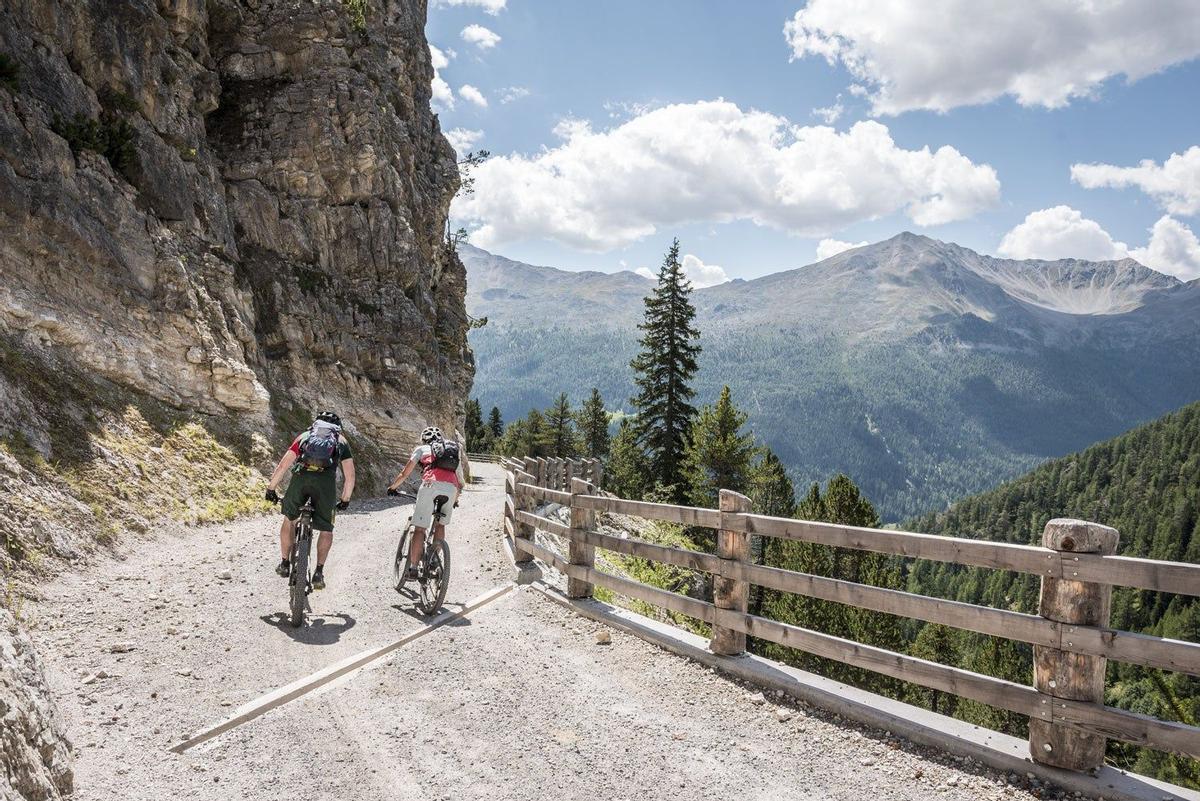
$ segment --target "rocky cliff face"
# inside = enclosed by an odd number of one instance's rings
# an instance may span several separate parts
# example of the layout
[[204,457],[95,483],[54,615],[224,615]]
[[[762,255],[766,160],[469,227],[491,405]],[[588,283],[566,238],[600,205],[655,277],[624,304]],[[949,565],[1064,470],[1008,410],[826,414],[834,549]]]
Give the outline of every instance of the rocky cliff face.
[[[466,339],[465,270],[443,243],[447,209],[459,183],[455,157],[428,105],[432,72],[425,35],[426,0],[6,0],[0,3],[0,572],[0,596],[45,565],[44,555],[70,560],[92,544],[143,530],[157,518],[203,522],[259,509],[262,482],[246,465],[266,466],[278,443],[308,423],[314,410],[334,408],[346,419],[365,484],[398,466],[425,424],[457,429],[474,370]],[[27,643],[0,619],[0,797],[52,798],[70,788],[69,763]]]
[[[453,427],[471,380],[461,263],[442,246],[446,210],[458,183],[455,158],[428,106],[431,68],[424,32],[424,0],[87,0],[21,0],[0,9],[0,48],[7,77],[0,95],[0,331],[15,348],[52,351],[92,374],[177,408],[263,429],[294,411],[297,420],[318,406],[339,409],[359,438],[397,455],[428,419]],[[34,432],[33,444],[50,459],[49,439]]]
[[73,783],[69,747],[54,710],[44,676],[35,656],[29,639],[19,632],[11,614],[0,607],[0,798],[26,799],[30,801],[59,798],[71,792]]

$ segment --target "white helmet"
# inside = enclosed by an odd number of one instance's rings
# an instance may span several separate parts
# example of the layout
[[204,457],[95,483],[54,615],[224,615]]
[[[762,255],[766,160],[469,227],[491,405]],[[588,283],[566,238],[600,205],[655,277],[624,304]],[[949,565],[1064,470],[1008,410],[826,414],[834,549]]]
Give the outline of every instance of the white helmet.
[[428,444],[434,441],[441,441],[444,439],[442,431],[438,427],[432,426],[425,429],[421,435],[421,440],[423,444]]

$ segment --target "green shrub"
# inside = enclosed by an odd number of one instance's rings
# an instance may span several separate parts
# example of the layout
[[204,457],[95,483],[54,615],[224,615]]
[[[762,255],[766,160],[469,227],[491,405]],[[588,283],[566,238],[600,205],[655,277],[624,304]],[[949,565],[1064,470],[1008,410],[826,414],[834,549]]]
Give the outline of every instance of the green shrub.
[[67,141],[73,153],[89,150],[106,157],[115,170],[123,172],[133,165],[136,159],[136,131],[129,121],[105,113],[100,120],[93,119],[79,112],[68,121],[56,114],[51,125],[51,130]]
[[367,30],[367,22],[366,18],[367,4],[367,0],[343,0],[343,4],[349,17],[351,29],[356,32],[361,34],[365,34]]

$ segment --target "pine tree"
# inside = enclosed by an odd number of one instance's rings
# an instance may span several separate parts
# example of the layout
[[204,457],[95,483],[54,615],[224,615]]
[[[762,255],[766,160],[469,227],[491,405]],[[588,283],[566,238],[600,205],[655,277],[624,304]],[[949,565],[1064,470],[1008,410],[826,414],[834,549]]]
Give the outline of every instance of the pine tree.
[[741,432],[748,416],[733,404],[729,387],[725,385],[716,404],[703,407],[696,417],[689,434],[684,454],[683,476],[686,483],[688,501],[697,506],[716,507],[720,488],[745,493],[750,482],[751,465],[756,449],[752,434]]
[[601,394],[597,388],[593,388],[590,396],[581,408],[578,417],[578,425],[583,441],[583,452],[587,457],[603,459],[607,458],[610,450],[609,419]]
[[[958,661],[958,650],[955,631],[947,626],[936,624],[927,624],[922,627],[911,648],[911,655],[926,660],[957,667]],[[958,701],[957,696],[943,691],[910,685],[911,700],[922,704],[936,713],[954,716]]]
[[487,452],[486,443],[487,432],[483,423],[480,402],[476,399],[468,399],[465,405],[465,429],[466,445],[468,452]]
[[793,484],[789,477],[783,464],[770,448],[763,448],[761,458],[754,466],[751,472],[749,495],[753,502],[754,511],[759,514],[778,517],[792,517],[796,510],[796,503]]
[[621,420],[616,436],[613,439],[611,451],[605,473],[605,488],[622,498],[637,500],[642,499],[647,485],[646,464],[645,455],[637,441],[636,429],[628,417]]
[[493,406],[489,415],[487,426],[493,442],[499,442],[504,433],[504,426],[500,411],[497,406]]
[[545,416],[536,409],[532,409],[525,418],[526,440],[526,446],[525,455],[533,457],[548,457],[552,456],[553,435],[546,422]]
[[696,412],[690,401],[695,394],[689,383],[697,371],[699,331],[693,326],[695,309],[690,300],[691,284],[683,273],[679,257],[680,245],[675,239],[660,269],[656,289],[645,300],[645,319],[638,325],[642,333],[639,353],[632,362],[638,394],[631,401],[638,411],[637,433],[639,442],[646,453],[650,475],[655,483],[672,488],[671,493],[681,501],[685,494],[681,471],[687,435]]
[[565,391],[545,413],[548,445],[550,453],[548,455],[559,458],[568,458],[576,456],[579,451],[579,440],[575,427],[575,418]]

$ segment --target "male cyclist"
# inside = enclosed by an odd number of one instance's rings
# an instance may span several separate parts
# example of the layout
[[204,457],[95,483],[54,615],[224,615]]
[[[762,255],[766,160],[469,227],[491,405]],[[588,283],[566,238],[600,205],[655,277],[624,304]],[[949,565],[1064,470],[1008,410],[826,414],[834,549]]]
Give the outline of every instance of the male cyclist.
[[[290,572],[289,558],[293,543],[295,525],[306,497],[311,497],[314,508],[312,519],[313,527],[319,533],[317,545],[317,565],[312,578],[313,590],[325,589],[324,566],[332,545],[335,511],[347,509],[355,484],[355,469],[350,447],[341,431],[341,418],[336,414],[327,410],[317,416],[311,428],[297,436],[278,464],[268,484],[265,497],[270,502],[279,502],[277,488],[289,471],[292,475],[280,507],[284,516],[280,530],[281,563],[275,568],[278,574],[286,578]],[[337,492],[336,475],[340,464],[344,479],[340,500]]]
[[392,496],[419,465],[422,470],[422,481],[416,497],[412,520],[415,531],[410,544],[408,578],[417,578],[417,566],[422,559],[426,531],[433,522],[435,499],[439,496],[447,497],[447,501],[442,508],[443,517],[435,526],[435,539],[441,541],[445,536],[445,524],[450,522],[452,510],[457,503],[463,484],[462,462],[455,457],[456,466],[452,469],[447,466],[445,460],[440,458],[446,450],[443,434],[438,427],[428,427],[422,432],[420,445],[413,451],[409,461],[388,488],[388,494]]

